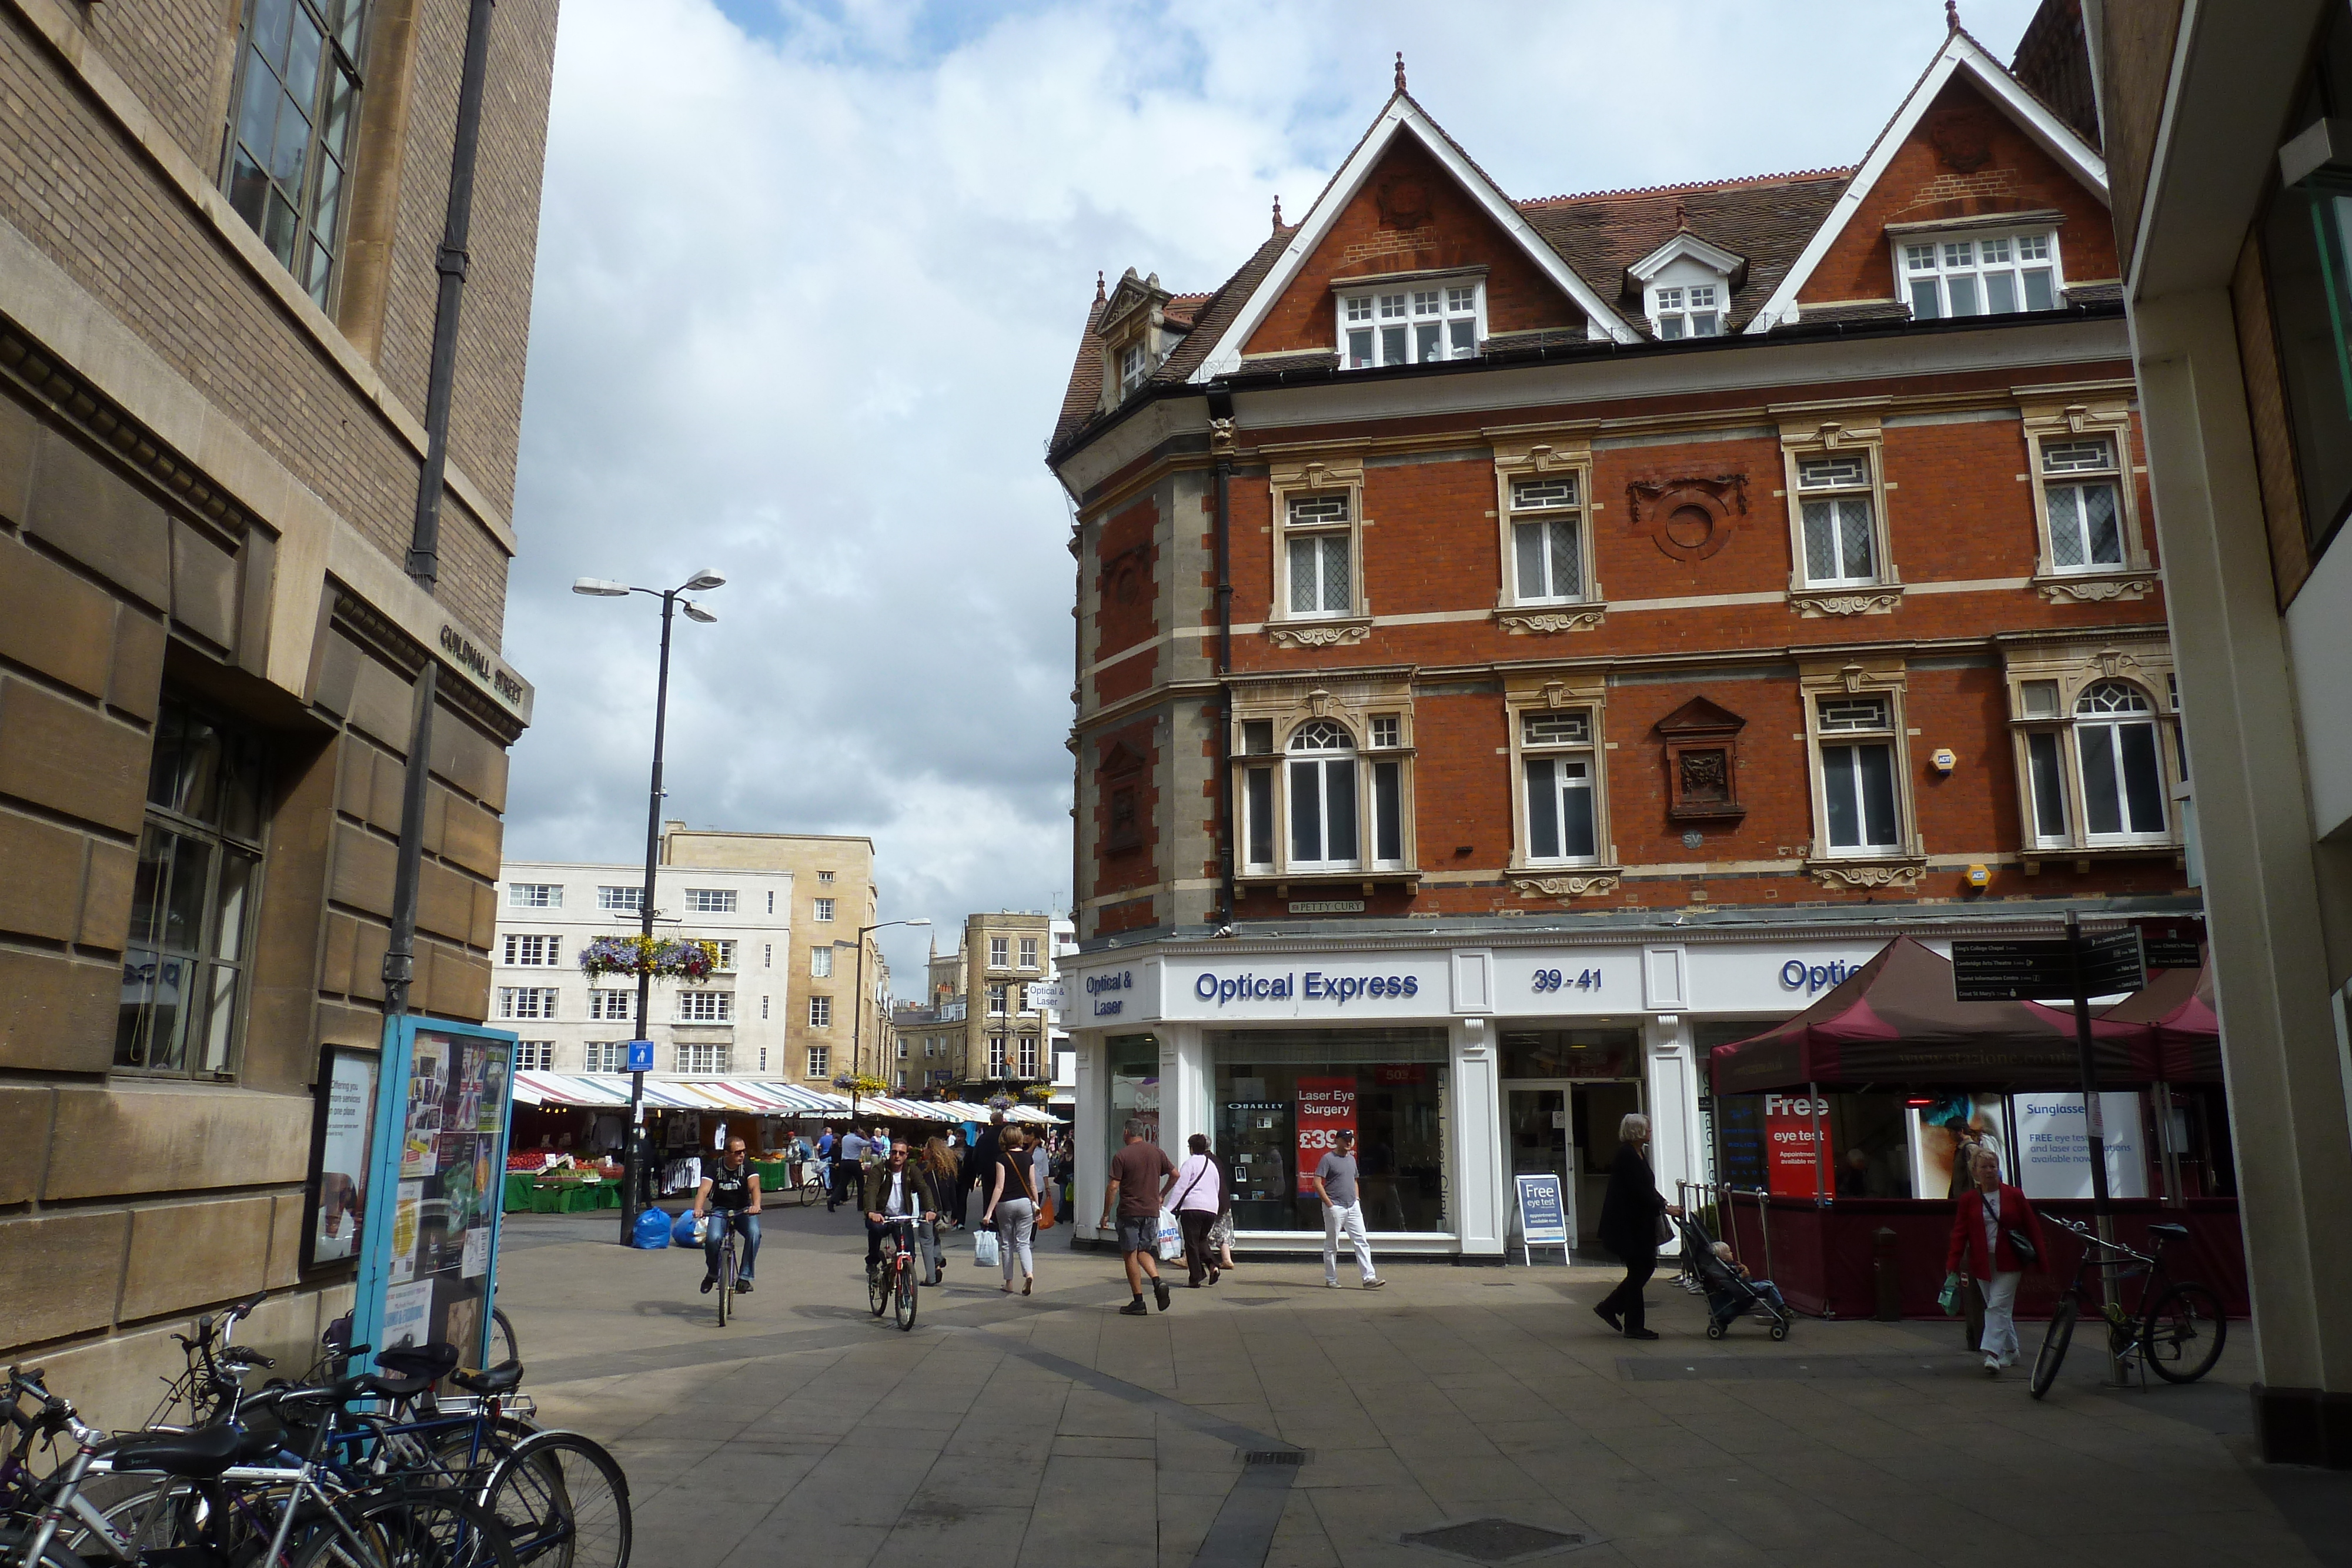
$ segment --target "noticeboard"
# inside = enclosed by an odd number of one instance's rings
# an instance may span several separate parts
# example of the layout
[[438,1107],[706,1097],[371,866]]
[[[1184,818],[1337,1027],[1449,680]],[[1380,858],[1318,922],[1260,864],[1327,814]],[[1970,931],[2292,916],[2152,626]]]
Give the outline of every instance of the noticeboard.
[[375,1049],[330,1045],[323,1050],[318,1086],[312,1148],[306,1180],[302,1265],[304,1270],[356,1257],[364,1232],[372,1136],[376,1109],[380,1052]]
[[1566,1249],[1570,1245],[1568,1215],[1559,1175],[1554,1173],[1517,1174],[1515,1177],[1519,1208],[1523,1261],[1529,1261],[1528,1248],[1558,1245]]
[[464,1365],[481,1366],[488,1353],[512,1085],[513,1033],[412,1017],[387,1020],[367,1171],[352,1341],[379,1348],[444,1341],[457,1346]]

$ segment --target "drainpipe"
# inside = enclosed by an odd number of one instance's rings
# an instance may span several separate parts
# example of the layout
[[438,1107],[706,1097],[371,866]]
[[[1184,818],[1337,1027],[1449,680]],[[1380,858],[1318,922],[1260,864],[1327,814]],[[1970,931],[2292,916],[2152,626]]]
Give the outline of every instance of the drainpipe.
[[1215,599],[1218,622],[1217,671],[1221,685],[1218,756],[1220,769],[1218,796],[1223,806],[1221,837],[1222,924],[1229,926],[1234,922],[1237,901],[1236,871],[1237,806],[1232,796],[1234,718],[1229,678],[1232,668],[1232,605],[1230,490],[1234,437],[1231,389],[1222,381],[1209,384],[1208,409],[1212,423],[1212,445],[1216,454],[1214,503]]

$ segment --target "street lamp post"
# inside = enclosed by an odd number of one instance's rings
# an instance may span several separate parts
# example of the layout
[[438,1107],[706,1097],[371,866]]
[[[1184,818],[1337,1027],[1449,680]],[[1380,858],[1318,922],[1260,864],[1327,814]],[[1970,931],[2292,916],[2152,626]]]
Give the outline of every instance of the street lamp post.
[[[638,956],[635,1039],[650,1041],[650,946],[656,913],[654,898],[661,815],[667,687],[674,610],[682,608],[689,619],[707,623],[716,622],[717,616],[682,595],[723,587],[726,577],[709,568],[695,572],[678,589],[647,590],[611,580],[584,578],[574,580],[573,592],[588,596],[621,597],[642,592],[661,601],[662,616],[644,880],[640,892],[640,930],[646,946]],[[645,1072],[632,1068],[621,1244],[630,1244],[641,1206],[644,1158],[642,1121]]]
[[875,931],[894,926],[930,926],[929,917],[915,917],[878,924],[859,928],[854,944],[835,940],[832,946],[855,946],[856,952],[856,994],[853,999],[853,1056],[851,1074],[854,1080],[862,1071],[862,1023],[864,997],[863,987],[863,965],[866,937]]

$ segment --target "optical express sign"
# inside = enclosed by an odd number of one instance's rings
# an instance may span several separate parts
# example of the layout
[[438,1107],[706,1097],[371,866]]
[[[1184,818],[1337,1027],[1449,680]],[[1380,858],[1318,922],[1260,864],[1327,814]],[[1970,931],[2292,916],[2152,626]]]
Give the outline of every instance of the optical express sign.
[[[1448,1009],[1443,959],[1433,963],[1385,965],[1363,969],[1311,967],[1219,971],[1177,968],[1167,976],[1165,1007],[1172,1016],[1214,1017],[1250,1013],[1288,1017],[1349,1013],[1417,1016]],[[1088,973],[1083,979],[1086,1004],[1078,1012],[1080,1020],[1162,1017],[1161,975],[1150,965]]]

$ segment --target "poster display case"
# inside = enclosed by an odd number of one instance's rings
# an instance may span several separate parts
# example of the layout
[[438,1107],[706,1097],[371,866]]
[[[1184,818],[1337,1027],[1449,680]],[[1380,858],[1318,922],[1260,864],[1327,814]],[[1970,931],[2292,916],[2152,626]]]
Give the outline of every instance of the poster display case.
[[353,1329],[354,1342],[382,1348],[444,1341],[457,1346],[464,1365],[483,1365],[490,1333],[502,1183],[511,1103],[514,1033],[407,1017],[388,1021],[374,1102]]

